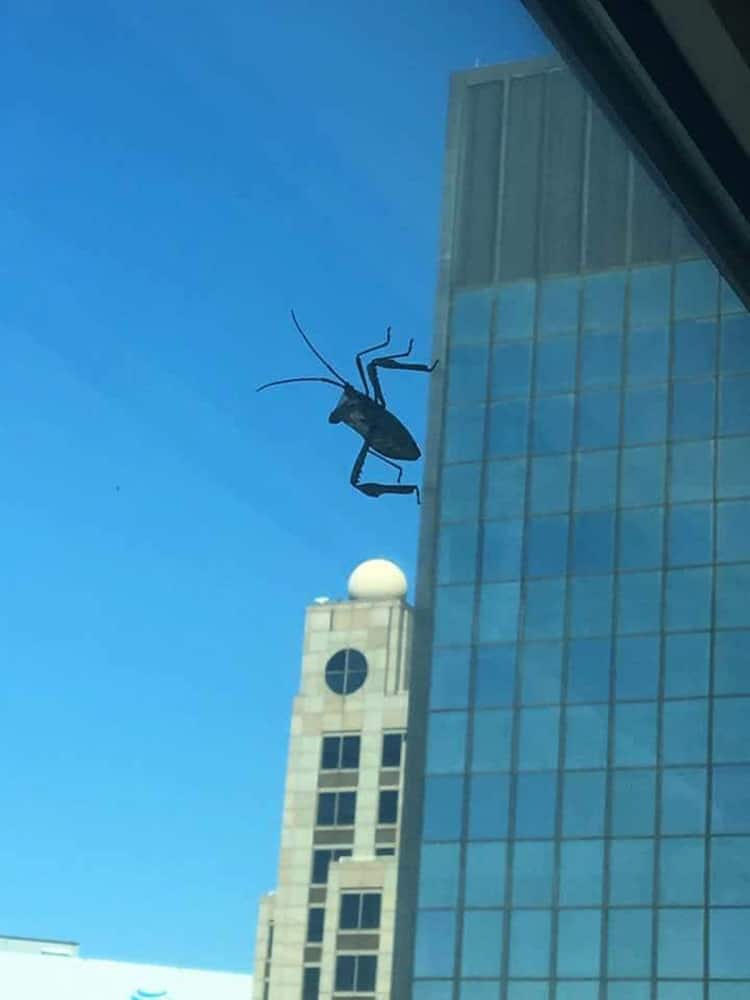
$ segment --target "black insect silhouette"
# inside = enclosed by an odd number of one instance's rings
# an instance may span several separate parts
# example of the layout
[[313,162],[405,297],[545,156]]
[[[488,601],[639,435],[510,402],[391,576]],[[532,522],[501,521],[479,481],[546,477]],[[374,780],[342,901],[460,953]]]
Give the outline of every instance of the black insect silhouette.
[[[420,504],[419,487],[413,484],[401,484],[403,469],[394,460],[415,461],[421,457],[420,449],[408,429],[387,408],[376,369],[381,368],[427,372],[433,371],[438,362],[431,364],[403,363],[400,359],[410,356],[414,339],[410,339],[407,350],[401,353],[375,358],[363,366],[362,357],[390,345],[391,327],[387,329],[385,341],[360,352],[354,358],[365,391],[360,391],[337,372],[315,347],[301,326],[292,310],[291,315],[295,326],[309,348],[335,378],[319,377],[298,377],[273,381],[260,386],[258,392],[273,386],[299,382],[319,382],[333,385],[342,389],[342,395],[328,419],[330,424],[345,423],[361,436],[364,442],[354,463],[350,478],[351,485],[368,496],[377,497],[387,493],[398,494],[414,493]],[[361,482],[362,468],[369,452],[397,470],[397,484]]]

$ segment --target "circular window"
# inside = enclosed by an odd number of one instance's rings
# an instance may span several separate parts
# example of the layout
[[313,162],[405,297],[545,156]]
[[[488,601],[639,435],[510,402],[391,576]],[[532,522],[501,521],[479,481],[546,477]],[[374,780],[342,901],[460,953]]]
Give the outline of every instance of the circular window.
[[354,649],[343,649],[334,654],[327,662],[325,670],[326,683],[333,692],[343,695],[351,694],[361,688],[365,681],[367,674],[367,660],[362,653]]

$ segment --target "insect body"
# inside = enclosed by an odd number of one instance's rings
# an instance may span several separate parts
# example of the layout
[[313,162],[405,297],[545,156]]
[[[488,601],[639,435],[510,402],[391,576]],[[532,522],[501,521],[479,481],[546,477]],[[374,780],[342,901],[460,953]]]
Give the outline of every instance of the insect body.
[[[375,358],[364,365],[361,359],[366,355],[390,345],[391,331],[389,326],[384,342],[357,353],[355,362],[365,391],[360,391],[340,375],[315,348],[301,327],[292,311],[293,322],[309,348],[335,378],[319,377],[304,377],[279,380],[261,385],[257,392],[272,386],[297,382],[321,382],[339,387],[342,391],[339,401],[329,416],[329,424],[345,423],[363,438],[363,444],[354,463],[350,478],[351,485],[368,496],[378,497],[386,493],[403,494],[414,493],[420,503],[419,488],[413,484],[401,484],[403,469],[393,460],[414,461],[421,457],[420,449],[408,429],[387,409],[378,375],[378,368],[431,372],[437,366],[437,361],[430,365],[401,362],[412,353],[413,340],[409,341],[408,349],[403,353]],[[363,465],[368,454],[372,454],[397,470],[397,482],[393,484],[361,482]]]

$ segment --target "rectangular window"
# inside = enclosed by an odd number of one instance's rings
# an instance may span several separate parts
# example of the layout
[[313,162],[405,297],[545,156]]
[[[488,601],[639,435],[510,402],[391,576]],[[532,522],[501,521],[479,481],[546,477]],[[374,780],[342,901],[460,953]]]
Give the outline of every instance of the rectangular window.
[[399,794],[397,790],[382,790],[379,795],[378,818],[378,823],[383,824],[395,824],[398,819],[398,796]]
[[321,907],[311,907],[308,912],[307,936],[306,941],[316,943],[322,942],[323,937],[325,909]]
[[381,899],[381,894],[374,892],[365,892],[361,893],[343,893],[341,897],[339,929],[343,930],[376,929],[380,927]]
[[395,848],[391,847],[377,847],[375,850],[375,857],[390,857],[395,856]]
[[359,767],[360,747],[360,735],[343,735],[341,736],[325,736],[322,741],[321,764],[321,770],[355,770]]
[[383,734],[381,766],[385,768],[388,767],[398,767],[401,765],[403,744],[405,740],[405,733],[392,732]]
[[356,810],[356,792],[321,792],[318,796],[318,805],[316,822],[317,826],[354,826]]
[[343,992],[374,993],[375,988],[377,965],[377,957],[373,955],[338,955],[336,961],[334,990]]
[[302,1000],[317,1000],[319,992],[319,987],[320,971],[319,967],[305,967],[303,973],[303,983]]
[[348,848],[344,849],[318,849],[313,852],[312,877],[311,880],[313,885],[324,885],[327,883],[330,864],[337,861],[342,857],[349,857],[353,854],[351,849]]

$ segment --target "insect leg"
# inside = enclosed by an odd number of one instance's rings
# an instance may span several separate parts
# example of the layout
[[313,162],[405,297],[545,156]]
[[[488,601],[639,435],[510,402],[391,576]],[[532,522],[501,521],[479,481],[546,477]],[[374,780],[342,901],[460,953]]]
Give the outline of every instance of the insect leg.
[[397,359],[409,356],[414,342],[411,338],[407,350],[400,354],[373,359],[367,366],[367,370],[375,391],[375,400],[385,407],[385,402],[377,371],[377,367],[393,369],[432,372],[437,365],[437,361],[430,366],[422,364],[408,363],[402,363]]
[[391,336],[391,327],[387,327],[386,338],[382,343],[366,349],[360,352],[355,356],[355,360],[364,388],[366,396],[369,396],[369,386],[366,379],[364,368],[362,364],[361,359],[364,355],[387,346],[390,342]]
[[[412,484],[383,484],[370,482],[360,483],[363,465],[370,450],[370,443],[366,440],[359,452],[353,466],[350,478],[351,485],[366,495],[373,497],[378,497],[384,494],[404,494],[415,493],[418,504],[421,503],[419,487]],[[373,452],[376,457],[383,458]]]

